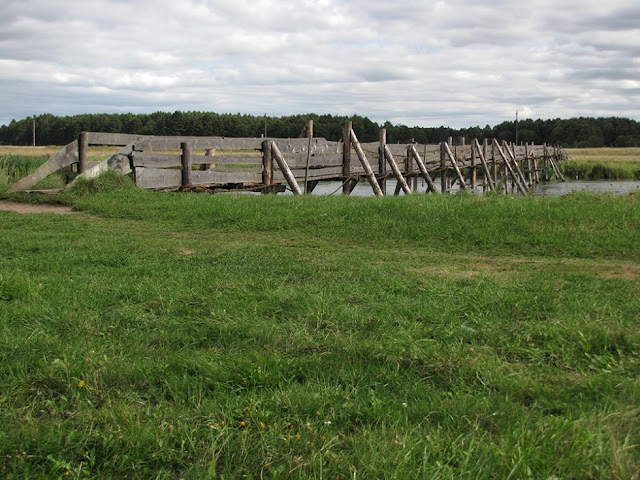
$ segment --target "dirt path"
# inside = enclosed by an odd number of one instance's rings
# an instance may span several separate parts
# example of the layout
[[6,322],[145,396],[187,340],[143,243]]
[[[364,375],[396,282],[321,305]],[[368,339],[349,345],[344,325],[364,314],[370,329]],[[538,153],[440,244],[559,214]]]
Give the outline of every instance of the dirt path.
[[0,211],[9,211],[26,214],[29,213],[44,213],[67,214],[75,214],[80,212],[73,211],[70,207],[61,205],[34,204],[14,202],[0,200]]

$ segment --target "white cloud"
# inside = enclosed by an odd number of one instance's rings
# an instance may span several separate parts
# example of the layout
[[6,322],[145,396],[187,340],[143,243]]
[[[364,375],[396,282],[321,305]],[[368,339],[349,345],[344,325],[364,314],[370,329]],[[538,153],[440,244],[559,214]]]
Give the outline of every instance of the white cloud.
[[429,126],[449,125],[454,127],[493,124],[512,119],[516,109],[525,117],[557,117],[615,115],[639,119],[640,31],[631,18],[638,18],[640,7],[621,0],[604,2],[569,0],[533,0],[529,2],[452,0],[444,1],[318,0],[285,1],[267,0],[189,0],[180,2],[141,0],[67,0],[53,4],[42,0],[6,0],[0,24],[0,124],[45,111],[61,115],[98,111],[206,110],[278,115],[309,112],[365,115],[377,121]]

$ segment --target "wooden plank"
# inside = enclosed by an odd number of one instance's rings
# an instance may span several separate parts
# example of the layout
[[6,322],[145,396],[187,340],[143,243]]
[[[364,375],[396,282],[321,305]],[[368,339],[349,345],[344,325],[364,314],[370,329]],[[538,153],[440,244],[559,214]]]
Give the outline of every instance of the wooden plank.
[[[175,150],[180,149],[180,143],[190,143],[192,150],[213,148],[223,150],[260,150],[263,142],[266,138],[237,138],[215,137],[169,136],[163,137],[145,137],[136,142],[135,146],[136,150],[145,151],[149,150],[158,151]],[[306,152],[308,147],[308,139],[303,138],[299,139],[276,139],[279,143],[280,151],[285,153],[294,152]],[[321,153],[337,152],[342,145],[337,142],[329,142],[325,139],[321,138],[316,138],[312,143],[312,148],[314,152]]]
[[[181,156],[176,154],[146,153],[134,152],[132,158],[132,163],[134,167],[162,168],[172,168],[181,166]],[[220,155],[215,157],[203,155],[192,155],[192,164],[197,165],[205,164],[210,165],[214,159],[216,165],[262,165],[262,157],[254,155]]]
[[240,183],[254,184],[262,182],[262,171],[257,169],[242,169],[228,169],[220,171],[216,169],[212,169],[201,171],[194,170],[191,174],[191,180],[193,185],[219,183],[217,184]]
[[133,152],[131,160],[131,163],[134,168],[140,167],[153,168],[170,168],[181,167],[181,155],[177,154],[140,153],[138,152]]
[[351,140],[355,148],[360,161],[366,172],[367,178],[376,196],[382,196],[383,194],[378,184],[374,173],[360,145],[353,129],[351,129],[350,136],[351,136]]
[[87,132],[88,144],[93,145],[125,146],[140,140],[146,136],[142,135],[117,133],[94,132]]
[[135,184],[140,188],[149,189],[159,189],[180,187],[182,182],[182,174],[181,170],[145,168],[136,168],[134,171]]
[[78,162],[78,141],[75,140],[64,147],[37,169],[29,175],[21,179],[9,188],[5,193],[12,193],[30,188],[51,174],[60,169],[67,166]]

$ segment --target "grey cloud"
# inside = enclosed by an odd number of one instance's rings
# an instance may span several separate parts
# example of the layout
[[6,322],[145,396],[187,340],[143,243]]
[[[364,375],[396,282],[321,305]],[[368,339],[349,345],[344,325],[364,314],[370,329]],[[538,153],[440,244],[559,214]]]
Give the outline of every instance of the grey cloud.
[[306,112],[367,115],[376,120],[428,126],[499,123],[525,107],[539,117],[610,114],[639,117],[640,101],[634,82],[640,75],[640,41],[631,17],[638,18],[638,6],[614,0],[608,9],[593,0],[570,0],[554,6],[553,0],[533,0],[525,4],[497,0],[400,1],[358,0],[347,1],[191,0],[180,2],[141,0],[108,0],[55,2],[7,0],[0,24],[0,101],[0,124],[35,113],[71,114],[92,111],[136,111],[191,109],[278,115]]

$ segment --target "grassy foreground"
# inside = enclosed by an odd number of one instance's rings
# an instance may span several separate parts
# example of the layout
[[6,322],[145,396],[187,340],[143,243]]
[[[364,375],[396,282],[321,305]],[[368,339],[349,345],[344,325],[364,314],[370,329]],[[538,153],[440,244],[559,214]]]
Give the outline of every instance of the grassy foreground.
[[464,478],[640,479],[640,197],[575,195],[556,198],[463,195],[368,198],[162,194],[139,191],[108,177],[78,185],[74,193],[58,198],[87,213],[72,216],[0,214],[0,476],[8,478],[363,478]]

